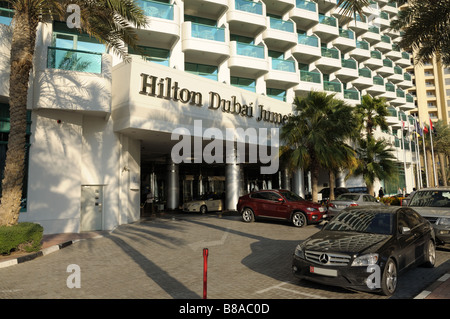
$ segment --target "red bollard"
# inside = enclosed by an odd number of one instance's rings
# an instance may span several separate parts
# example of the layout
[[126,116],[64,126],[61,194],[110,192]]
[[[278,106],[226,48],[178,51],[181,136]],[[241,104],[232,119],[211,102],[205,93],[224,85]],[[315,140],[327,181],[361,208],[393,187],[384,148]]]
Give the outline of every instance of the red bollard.
[[207,266],[208,250],[209,249],[205,248],[203,250],[203,259],[204,263],[203,272],[203,299],[207,299]]

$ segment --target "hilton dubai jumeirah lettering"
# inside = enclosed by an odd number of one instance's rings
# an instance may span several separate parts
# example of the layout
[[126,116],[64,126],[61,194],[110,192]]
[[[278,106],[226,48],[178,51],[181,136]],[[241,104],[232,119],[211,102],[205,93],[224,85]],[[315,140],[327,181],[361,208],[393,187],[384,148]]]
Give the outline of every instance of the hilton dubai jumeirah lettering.
[[254,118],[254,108],[257,108],[258,115],[255,120],[279,124],[284,124],[290,116],[266,110],[262,104],[255,106],[252,102],[248,104],[242,104],[238,102],[236,96],[232,96],[229,100],[224,99],[216,92],[210,91],[208,95],[209,97],[209,103],[204,103],[203,93],[180,87],[178,81],[173,81],[171,77],[160,78],[146,74],[141,73],[141,89],[139,93],[148,96],[189,104],[194,106],[201,107],[208,104],[208,109],[215,110],[220,110],[224,113],[228,113],[250,118]]

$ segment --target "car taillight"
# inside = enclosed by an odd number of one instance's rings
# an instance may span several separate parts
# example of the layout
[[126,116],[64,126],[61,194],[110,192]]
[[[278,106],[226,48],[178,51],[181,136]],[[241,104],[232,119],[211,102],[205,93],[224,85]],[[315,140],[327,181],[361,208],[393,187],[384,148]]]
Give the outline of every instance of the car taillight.
[[354,203],[353,203],[349,205],[350,207],[354,206],[358,206],[358,204]]
[[329,203],[328,206],[329,207],[335,208],[336,207],[333,203]]

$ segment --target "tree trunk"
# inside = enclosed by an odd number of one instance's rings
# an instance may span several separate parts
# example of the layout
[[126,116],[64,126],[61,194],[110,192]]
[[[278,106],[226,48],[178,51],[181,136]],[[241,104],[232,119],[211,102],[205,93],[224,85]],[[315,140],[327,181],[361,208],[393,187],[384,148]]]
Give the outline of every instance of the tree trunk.
[[313,162],[313,163],[311,166],[311,179],[312,197],[312,201],[317,203],[318,201],[318,184],[319,168],[317,164]]
[[30,72],[32,67],[38,21],[37,9],[30,8],[25,12],[16,11],[14,18],[13,33],[11,47],[11,63],[9,100],[10,110],[10,132],[9,134],[4,173],[4,177],[2,181],[2,195],[0,209],[0,225],[5,225],[10,226],[17,223],[19,217],[23,183],[26,148],[27,104],[27,93],[28,89]]
[[426,152],[427,160],[428,178],[428,183],[429,187],[433,187],[435,186],[434,177],[433,163],[431,151],[427,150]]
[[447,186],[447,176],[446,167],[447,169],[446,159],[445,155],[442,153],[438,153],[438,154],[440,165],[441,172],[442,176],[443,186]]
[[335,175],[333,170],[330,170],[329,173],[329,179],[330,191],[329,200],[333,200],[335,199],[335,195],[334,191],[335,187]]

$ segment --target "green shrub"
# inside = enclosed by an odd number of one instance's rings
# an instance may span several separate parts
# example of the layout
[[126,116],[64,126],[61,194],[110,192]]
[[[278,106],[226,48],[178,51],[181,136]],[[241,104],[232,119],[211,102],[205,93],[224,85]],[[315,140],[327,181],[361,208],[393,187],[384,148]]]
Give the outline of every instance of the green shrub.
[[27,252],[31,252],[39,250],[41,246],[41,242],[43,234],[43,227],[38,224],[26,222],[22,222],[12,226],[0,226],[0,254],[9,254],[13,251],[23,250]]

